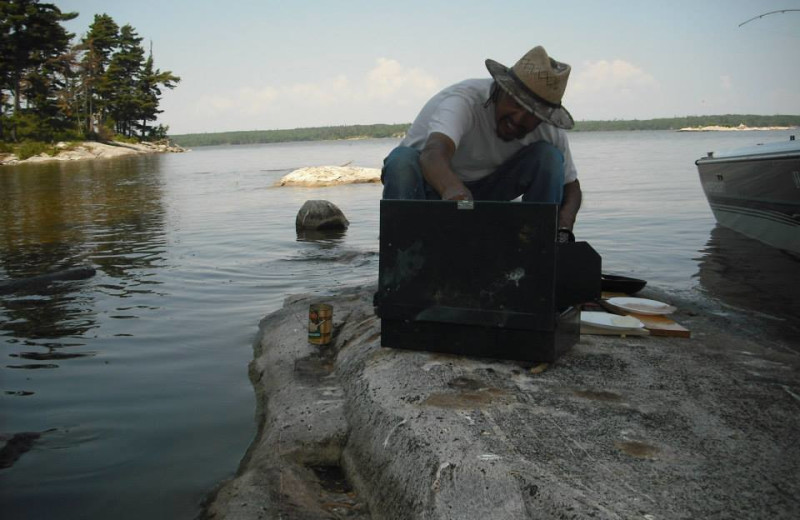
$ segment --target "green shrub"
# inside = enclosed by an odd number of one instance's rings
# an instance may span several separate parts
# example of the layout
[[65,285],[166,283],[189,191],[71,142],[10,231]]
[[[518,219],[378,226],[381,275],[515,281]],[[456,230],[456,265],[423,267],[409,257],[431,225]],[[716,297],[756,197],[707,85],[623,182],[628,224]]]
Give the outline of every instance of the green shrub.
[[113,141],[130,144],[138,144],[141,140],[135,137],[131,137],[120,135],[115,135],[113,139]]
[[102,142],[109,142],[111,141],[116,137],[112,129],[113,127],[113,121],[109,121],[106,125],[99,125],[97,132],[97,138]]
[[47,153],[52,155],[53,151],[52,145],[36,141],[24,141],[17,147],[16,154],[20,160],[24,160],[42,153]]
[[83,141],[71,140],[65,142],[66,146],[60,149],[59,151],[70,151],[74,150],[79,146],[81,145]]
[[77,141],[81,141],[85,138],[79,131],[66,129],[55,134],[54,139],[55,142],[62,141],[66,142]]

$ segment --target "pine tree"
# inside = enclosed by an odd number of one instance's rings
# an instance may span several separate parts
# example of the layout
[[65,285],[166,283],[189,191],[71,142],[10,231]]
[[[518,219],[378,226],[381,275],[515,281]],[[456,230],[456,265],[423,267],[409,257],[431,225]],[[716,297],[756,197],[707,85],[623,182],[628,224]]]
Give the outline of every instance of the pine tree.
[[161,86],[171,89],[181,80],[170,71],[153,70],[152,47],[142,70],[137,90],[137,113],[138,127],[142,138],[155,137],[164,137],[158,128],[148,130],[148,122],[156,121],[158,114],[164,111],[158,109],[161,93]]
[[61,22],[75,18],[78,13],[62,13],[55,5],[34,0],[0,0],[0,140],[18,140],[24,138],[50,140],[79,132],[89,137],[113,138],[113,133],[128,136],[138,134],[144,138],[157,134],[165,134],[166,127],[151,128],[157,119],[162,88],[174,88],[180,79],[171,72],[155,69],[151,51],[146,61],[141,39],[131,25],[118,26],[108,14],[96,15],[87,33],[76,46],[69,47],[73,36],[61,26]]
[[[13,114],[12,118],[2,117],[11,122],[10,136],[14,141],[21,137],[36,137],[49,125],[38,120],[49,120],[53,118],[53,105],[60,83],[59,75],[66,75],[64,55],[68,50],[72,35],[61,26],[60,22],[74,19],[79,13],[63,13],[54,4],[40,3],[36,0],[5,0],[0,3],[0,50],[3,58],[0,67],[0,91],[4,91],[0,103],[6,105],[6,100],[12,100]],[[0,135],[5,129],[0,125]]]
[[99,86],[98,91],[106,106],[108,116],[114,123],[116,133],[126,136],[132,136],[133,125],[137,119],[137,85],[139,81],[144,63],[144,50],[141,46],[142,39],[137,34],[133,27],[127,24],[120,29],[118,47],[114,54]]
[[84,53],[81,62],[83,90],[83,111],[85,119],[85,129],[87,134],[91,135],[96,132],[95,121],[104,119],[106,114],[106,108],[98,93],[98,86],[103,78],[110,61],[113,50],[117,47],[119,40],[119,27],[108,14],[96,14],[88,32],[75,49]]

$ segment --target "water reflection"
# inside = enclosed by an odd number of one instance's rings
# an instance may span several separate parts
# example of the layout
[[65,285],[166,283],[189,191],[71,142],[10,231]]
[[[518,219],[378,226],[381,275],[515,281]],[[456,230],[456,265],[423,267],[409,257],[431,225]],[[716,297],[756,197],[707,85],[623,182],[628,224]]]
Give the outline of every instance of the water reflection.
[[703,290],[713,297],[733,307],[764,316],[764,327],[770,332],[797,345],[800,335],[800,299],[797,295],[800,288],[800,257],[788,252],[776,249],[724,227],[717,225],[713,230],[699,260],[698,277]]
[[297,242],[313,242],[324,248],[334,247],[343,241],[347,233],[346,229],[313,230],[309,229],[297,229]]
[[91,309],[92,296],[78,292],[81,286],[74,282],[67,284],[60,284],[41,290],[35,295],[27,295],[5,296],[2,301],[2,317],[3,321],[0,325],[0,331],[13,338],[46,339],[82,336],[96,326],[94,313]]
[[293,257],[284,259],[284,261],[303,262],[308,264],[308,270],[319,270],[321,264],[330,264],[346,265],[353,269],[367,265],[378,257],[378,252],[351,248],[346,247],[345,239],[347,231],[339,229],[335,230],[297,230],[297,242],[304,243],[310,247],[297,251]]
[[[13,342],[83,336],[97,326],[97,312],[92,291],[96,288],[122,296],[155,283],[150,278],[154,269],[164,265],[166,244],[164,225],[166,213],[163,202],[163,183],[158,167],[159,156],[144,156],[125,160],[27,165],[4,170],[0,176],[0,192],[4,193],[0,207],[0,278],[18,280],[87,264],[97,268],[96,281],[73,281],[25,287],[3,297],[0,315],[0,331]],[[53,349],[75,344],[51,342],[46,345],[52,360]],[[33,353],[19,352],[10,355],[32,360]],[[8,367],[15,368],[34,368],[33,364]]]

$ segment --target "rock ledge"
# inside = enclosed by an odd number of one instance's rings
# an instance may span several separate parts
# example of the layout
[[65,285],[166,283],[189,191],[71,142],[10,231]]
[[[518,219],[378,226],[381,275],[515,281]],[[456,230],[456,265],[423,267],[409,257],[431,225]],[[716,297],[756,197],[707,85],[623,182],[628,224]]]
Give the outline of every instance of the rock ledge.
[[[693,331],[693,338],[586,336],[554,366],[546,367],[381,348],[379,322],[370,304],[375,287],[345,290],[329,298],[297,296],[262,321],[250,373],[257,394],[260,429],[235,478],[223,484],[204,510],[206,518],[391,518],[461,519],[586,518],[796,518],[800,488],[800,446],[795,440],[800,424],[800,356],[710,303],[680,302],[676,319]],[[308,304],[320,300],[334,305],[334,339],[324,349],[307,343]]]

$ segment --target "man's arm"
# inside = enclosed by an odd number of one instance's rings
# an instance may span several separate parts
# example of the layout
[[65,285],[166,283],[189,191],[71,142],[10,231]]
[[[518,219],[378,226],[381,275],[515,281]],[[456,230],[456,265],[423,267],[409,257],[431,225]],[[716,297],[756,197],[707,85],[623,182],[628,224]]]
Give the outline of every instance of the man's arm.
[[582,193],[579,182],[577,179],[564,185],[562,203],[559,211],[558,222],[559,229],[564,228],[572,230],[575,222],[578,211],[580,209],[582,198]]
[[443,200],[472,200],[472,195],[470,191],[456,175],[451,166],[451,161],[456,149],[454,142],[448,137],[442,133],[434,132],[428,138],[420,154],[420,162],[425,179],[440,195]]

